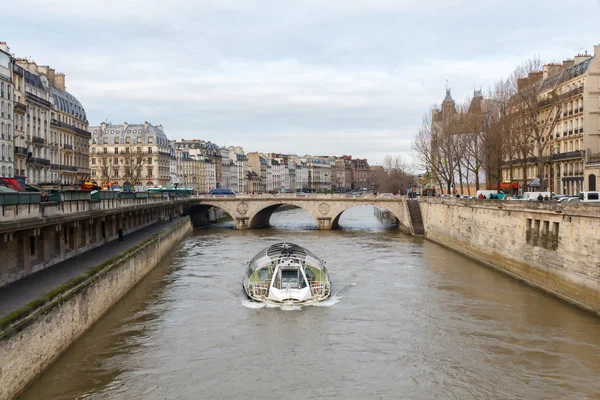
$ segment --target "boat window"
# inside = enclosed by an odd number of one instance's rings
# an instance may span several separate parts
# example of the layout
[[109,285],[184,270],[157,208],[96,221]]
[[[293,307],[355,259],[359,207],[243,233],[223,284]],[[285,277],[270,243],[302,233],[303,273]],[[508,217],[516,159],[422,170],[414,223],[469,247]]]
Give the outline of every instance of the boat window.
[[281,282],[282,288],[287,288],[288,286],[291,288],[298,288],[299,286],[299,271],[297,270],[282,270],[282,277]]
[[264,281],[270,280],[269,279],[269,272],[268,268],[264,268],[259,271],[259,280]]

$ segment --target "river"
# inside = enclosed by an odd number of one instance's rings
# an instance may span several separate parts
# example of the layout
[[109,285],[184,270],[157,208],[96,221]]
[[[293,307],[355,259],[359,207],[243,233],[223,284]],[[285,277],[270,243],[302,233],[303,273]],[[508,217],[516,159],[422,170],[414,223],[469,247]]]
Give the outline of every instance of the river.
[[[342,214],[340,231],[318,231],[310,215],[299,209],[273,214],[271,230],[235,231],[231,222],[196,230],[119,303],[28,388],[20,399],[389,399],[600,399],[600,319],[595,317],[433,243],[407,236],[374,218],[372,207],[356,207]],[[286,240],[305,246],[327,262],[336,294],[324,304],[299,308],[263,308],[246,300],[240,285],[247,261],[267,245]]]

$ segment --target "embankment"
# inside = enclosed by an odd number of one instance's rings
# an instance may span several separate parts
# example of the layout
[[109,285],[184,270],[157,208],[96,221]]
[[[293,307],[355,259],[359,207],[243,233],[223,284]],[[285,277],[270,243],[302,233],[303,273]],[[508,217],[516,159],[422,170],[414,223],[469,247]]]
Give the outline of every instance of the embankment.
[[[418,201],[426,238],[469,256],[516,278],[596,314],[600,315],[600,212],[600,207],[589,204],[560,205],[556,203],[503,201],[487,201],[445,198],[425,198]],[[401,221],[409,226],[409,221]]]
[[187,217],[179,220],[171,226],[112,259],[107,261],[13,313],[0,320],[0,399],[8,399],[17,395],[42,372],[157,264],[166,253],[170,250],[192,230],[191,221]]

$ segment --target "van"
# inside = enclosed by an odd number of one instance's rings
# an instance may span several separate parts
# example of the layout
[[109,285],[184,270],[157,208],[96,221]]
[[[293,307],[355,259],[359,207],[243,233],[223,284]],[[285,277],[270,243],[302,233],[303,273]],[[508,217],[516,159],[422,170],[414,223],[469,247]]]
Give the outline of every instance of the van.
[[555,197],[555,193],[551,192],[526,192],[524,193],[523,194],[523,200],[530,201],[537,201],[540,194],[541,194],[543,199],[546,200],[546,195],[550,200],[554,195]]
[[600,192],[594,191],[596,192],[580,192],[579,194],[579,198],[581,202],[600,202]]

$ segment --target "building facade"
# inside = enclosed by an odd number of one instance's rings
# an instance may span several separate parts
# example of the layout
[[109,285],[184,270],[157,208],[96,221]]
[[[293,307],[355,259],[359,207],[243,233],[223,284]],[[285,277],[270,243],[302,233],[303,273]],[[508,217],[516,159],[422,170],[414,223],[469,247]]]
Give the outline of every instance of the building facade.
[[168,140],[161,125],[153,125],[148,122],[141,124],[127,124],[118,125],[103,123],[98,126],[89,127],[91,134],[91,145],[90,166],[92,179],[104,187],[113,188],[128,186],[153,187],[168,187],[171,183],[171,153]]
[[[512,176],[513,184],[527,179],[528,185],[520,191],[549,191],[571,195],[578,195],[580,191],[598,190],[597,180],[600,170],[600,45],[594,47],[594,55],[581,54],[560,64],[546,64],[544,70],[530,75],[528,85],[539,85],[539,121],[546,121],[548,110],[553,114],[558,113],[557,119],[552,130],[544,133],[543,141],[547,143],[541,154],[534,150],[526,163],[525,170],[521,165],[509,164],[502,167],[503,180],[509,183]],[[540,187],[542,175],[544,187]],[[539,171],[540,159],[543,170]],[[524,85],[520,90],[528,88]]]
[[12,178],[15,174],[14,153],[14,95],[13,72],[13,59],[5,42],[0,43],[0,177]]

